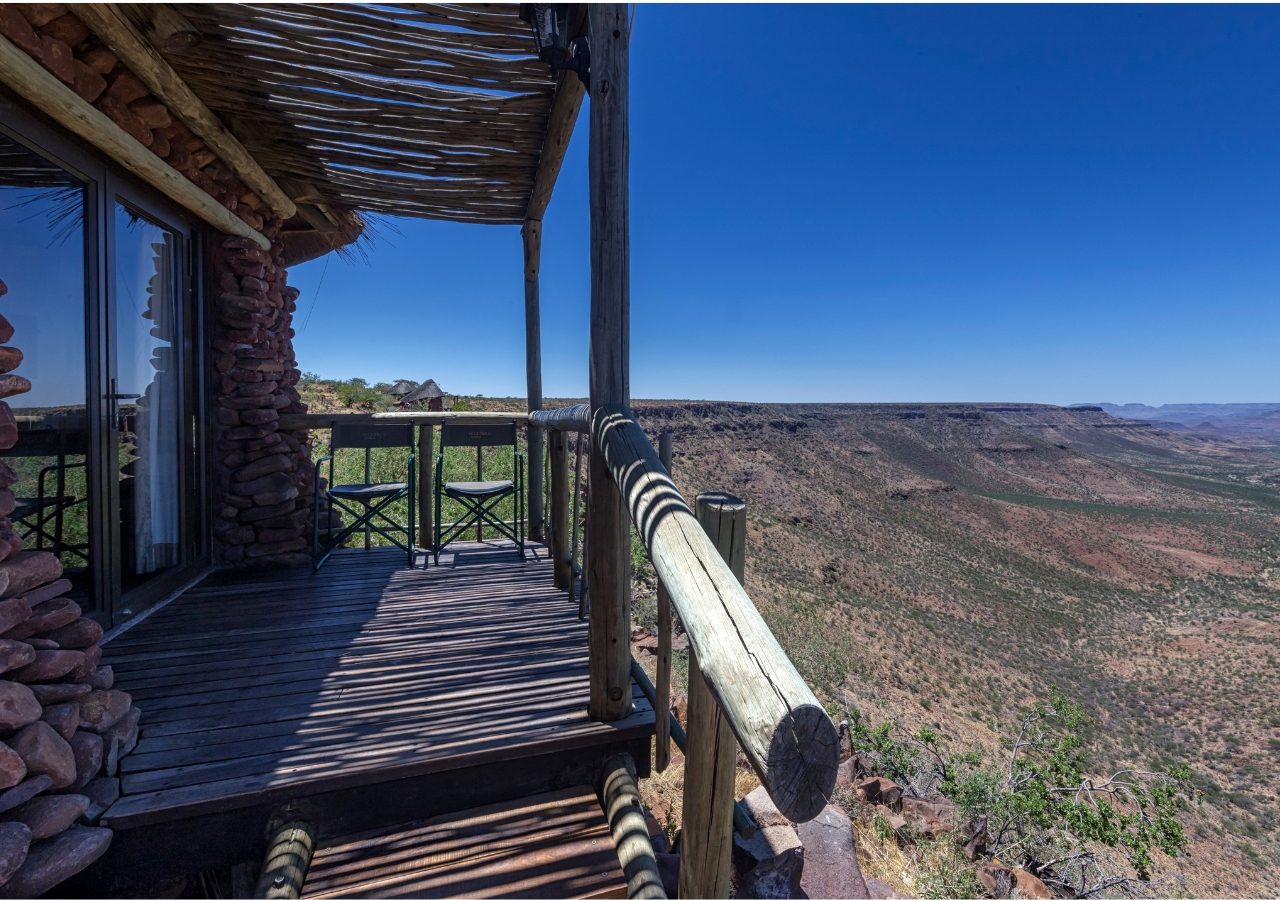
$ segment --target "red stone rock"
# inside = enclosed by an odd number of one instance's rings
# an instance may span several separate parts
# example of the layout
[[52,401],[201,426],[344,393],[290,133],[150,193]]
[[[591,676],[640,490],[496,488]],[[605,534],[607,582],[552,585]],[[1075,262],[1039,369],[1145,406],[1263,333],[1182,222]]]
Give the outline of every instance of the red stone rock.
[[32,690],[25,685],[6,680],[0,680],[0,731],[13,731],[38,720],[42,713],[42,708]]
[[103,627],[93,619],[82,617],[71,623],[45,633],[46,637],[56,641],[62,647],[68,649],[83,649],[97,643],[103,635]]
[[0,822],[0,885],[8,883],[26,860],[33,836],[27,825],[20,822]]
[[66,44],[70,47],[75,47],[89,37],[89,30],[75,15],[68,13],[39,26],[40,31]]
[[32,607],[51,599],[59,597],[71,590],[71,580],[63,578],[41,586],[25,593],[22,598]]
[[[16,444],[18,436],[17,424],[11,409],[7,403],[0,402],[0,450],[9,450]],[[4,6],[0,6],[1,11]]]
[[864,802],[895,806],[902,797],[902,788],[888,778],[880,777],[872,777],[858,785],[855,792],[858,799]]
[[8,346],[0,346],[0,373],[7,373],[16,369],[22,364],[24,357],[24,353],[20,348]]
[[0,398],[9,397],[26,393],[30,391],[32,386],[30,381],[26,378],[15,374],[5,374],[0,377]]
[[71,702],[65,702],[46,707],[40,719],[47,723],[65,739],[69,741],[76,732],[79,721],[79,707],[77,703]]
[[25,684],[54,681],[66,676],[82,664],[85,658],[83,651],[73,650],[37,650],[35,660],[28,665],[7,673],[7,677]]
[[107,83],[104,77],[87,64],[78,59],[73,62],[75,72],[73,88],[79,96],[87,102],[92,104],[99,98],[106,89]]
[[113,667],[109,665],[99,666],[98,670],[89,683],[93,689],[102,690],[110,689],[114,683],[114,674]]
[[32,684],[29,688],[39,703],[48,706],[70,701],[88,694],[93,689],[87,684]]
[[4,672],[30,664],[35,659],[36,653],[35,649],[26,643],[19,641],[0,639],[0,672]]
[[8,883],[0,887],[0,897],[40,897],[67,879],[85,869],[105,853],[113,837],[111,829],[86,827],[77,825],[53,838],[32,845],[25,862]]
[[46,775],[36,775],[26,779],[15,786],[0,792],[0,813],[6,812],[24,803],[49,789],[52,783],[50,778]]
[[21,756],[30,774],[48,776],[54,789],[64,788],[72,784],[76,777],[76,758],[70,744],[59,735],[48,723],[37,721],[25,727],[7,742]]
[[21,756],[6,744],[0,743],[0,789],[7,789],[21,782],[27,775],[26,765]]
[[68,597],[56,597],[33,605],[30,617],[24,622],[10,630],[4,637],[18,639],[44,635],[49,632],[70,624],[81,617],[81,607]]
[[40,796],[28,801],[8,814],[7,818],[11,821],[20,823],[29,828],[33,840],[43,840],[54,836],[70,828],[86,811],[90,803],[88,796],[78,794]]
[[108,730],[120,720],[131,708],[131,698],[126,692],[114,690],[94,691],[79,699],[80,711],[80,727],[99,734]]
[[43,51],[40,38],[25,17],[10,5],[6,4],[0,4],[0,33],[29,55],[38,59]]
[[102,45],[97,45],[83,53],[80,59],[98,74],[104,76],[109,75],[118,65],[118,58],[106,47]]
[[136,140],[148,147],[155,141],[151,131],[142,120],[125,105],[114,99],[108,94],[99,101],[98,108],[123,130]]
[[25,551],[12,557],[0,564],[0,572],[7,574],[7,585],[2,596],[7,597],[25,593],[38,586],[60,578],[62,571],[62,565],[54,555],[46,551]]
[[134,705],[127,714],[105,734],[105,754],[103,762],[103,772],[108,775],[118,775],[119,761],[134,749],[138,741],[141,710]]
[[83,655],[82,661],[73,669],[69,675],[70,680],[78,682],[89,682],[97,671],[97,667],[102,655],[102,648],[95,643],[81,651]]
[[67,4],[57,3],[22,3],[13,5],[26,19],[32,27],[39,28],[66,14],[68,10]]
[[106,751],[106,745],[102,736],[81,730],[75,733],[69,742],[74,755],[75,767],[75,776],[69,787],[75,791],[84,787],[101,772]]
[[162,128],[172,123],[172,119],[168,109],[162,102],[150,97],[147,97],[129,104],[129,108],[150,128]]
[[0,634],[6,633],[15,627],[25,622],[31,615],[31,604],[23,597],[17,597],[12,599],[0,601]]
[[98,777],[89,783],[82,793],[90,798],[90,805],[85,814],[84,820],[91,823],[96,823],[102,813],[114,803],[120,797],[120,783],[118,778],[112,777]]
[[813,898],[869,898],[868,892],[857,858],[851,821],[846,814],[834,806],[829,805],[814,819],[796,826],[796,832],[803,846],[804,862],[800,885],[804,895]]
[[127,70],[121,70],[111,78],[107,97],[117,103],[126,106],[148,95],[148,88],[137,77]]
[[73,63],[74,55],[70,46],[48,35],[41,35],[41,52],[40,59],[44,66],[61,81],[68,85],[74,84],[75,72]]

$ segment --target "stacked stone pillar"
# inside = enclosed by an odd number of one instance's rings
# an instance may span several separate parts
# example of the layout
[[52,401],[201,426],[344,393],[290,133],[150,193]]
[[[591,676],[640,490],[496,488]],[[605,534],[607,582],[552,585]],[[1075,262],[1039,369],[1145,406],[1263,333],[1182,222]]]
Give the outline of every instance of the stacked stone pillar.
[[302,564],[309,560],[311,502],[314,489],[308,433],[283,431],[279,427],[280,413],[305,412],[296,388],[300,375],[293,352],[291,323],[299,292],[287,286],[277,219],[266,221],[263,232],[274,241],[270,252],[243,238],[218,238],[210,256],[216,281],[215,322],[212,343],[218,390],[216,417],[219,435],[216,450],[220,503],[215,531],[221,562],[233,564]]
[[[119,795],[119,760],[137,744],[139,712],[127,693],[114,689],[111,667],[100,666],[102,626],[81,614],[81,607],[67,595],[72,586],[55,554],[25,549],[9,521],[17,503],[12,490],[18,475],[7,463],[0,462],[0,897],[37,897],[89,865],[107,850],[113,832],[97,825],[99,817]],[[8,344],[15,332],[0,312],[0,398],[29,392],[30,381],[11,372],[23,361],[22,351]],[[19,438],[13,413],[7,402],[0,401],[0,452],[11,449]],[[8,292],[0,281],[0,298]]]

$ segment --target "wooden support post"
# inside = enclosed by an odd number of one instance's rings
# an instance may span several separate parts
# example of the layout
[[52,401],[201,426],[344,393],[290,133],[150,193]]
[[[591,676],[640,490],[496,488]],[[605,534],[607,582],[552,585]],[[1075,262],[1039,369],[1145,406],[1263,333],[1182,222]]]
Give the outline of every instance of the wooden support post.
[[604,809],[627,884],[627,898],[666,898],[653,848],[650,840],[637,785],[635,763],[628,754],[622,753],[610,758],[605,765],[601,795]]
[[[691,738],[686,754],[680,874],[680,897],[728,897],[733,819],[736,746],[732,730],[691,653],[688,696],[688,733]],[[744,579],[745,555],[746,503],[726,493],[699,494],[696,504],[698,520],[740,582]]]
[[433,425],[424,425],[419,427],[418,444],[418,493],[419,531],[418,546],[424,548],[434,548],[433,494],[434,488],[433,470],[434,468]]
[[570,567],[570,542],[574,536],[570,533],[569,510],[568,458],[565,434],[557,429],[548,432],[550,471],[550,539],[549,550],[553,566],[554,583],[558,589],[568,589],[572,587],[573,576]]
[[[591,271],[590,352],[590,402],[592,409],[629,402],[628,12],[626,4],[599,4],[588,7],[592,73],[589,152]],[[630,643],[630,527],[626,507],[602,454],[591,453],[586,570],[590,603],[590,713],[593,719],[607,721],[622,718],[631,711]]]
[[278,828],[270,841],[261,874],[253,894],[254,898],[272,898],[276,900],[292,900],[299,897],[316,847],[316,832],[309,823],[301,821],[291,821]]
[[[656,665],[656,687],[655,710],[656,717],[655,754],[655,769],[661,773],[667,768],[670,760],[670,717],[669,712],[671,704],[670,689],[673,621],[670,594],[660,577],[657,586],[657,625],[658,651]],[[670,476],[672,465],[672,436],[670,430],[662,430],[659,440],[659,458]]]
[[[541,409],[543,404],[542,387],[540,327],[540,288],[539,284],[541,221],[527,218],[521,230],[524,254],[525,338],[526,360],[527,400],[529,412]],[[543,541],[545,537],[543,503],[543,430],[531,424],[528,430],[528,491],[529,537],[535,541]]]

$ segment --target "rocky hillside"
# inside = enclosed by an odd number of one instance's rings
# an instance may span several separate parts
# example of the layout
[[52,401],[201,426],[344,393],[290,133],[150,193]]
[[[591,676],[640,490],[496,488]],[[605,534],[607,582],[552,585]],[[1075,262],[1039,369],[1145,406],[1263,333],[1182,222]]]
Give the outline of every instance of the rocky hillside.
[[1186,760],[1202,797],[1193,813],[1191,856],[1177,861],[1191,895],[1271,894],[1277,890],[1276,786],[1266,764],[1277,751],[1280,624],[1280,463],[1274,453],[1113,417],[1099,409],[1020,405],[755,405],[685,402],[635,403],[647,429],[674,431],[675,475],[687,497],[711,487],[735,491],[750,502],[749,590],[799,666],[829,701],[919,725],[934,723],[975,746],[997,741],[996,723],[1055,686],[1086,706],[1102,726],[1092,740],[1109,762],[1144,766]]

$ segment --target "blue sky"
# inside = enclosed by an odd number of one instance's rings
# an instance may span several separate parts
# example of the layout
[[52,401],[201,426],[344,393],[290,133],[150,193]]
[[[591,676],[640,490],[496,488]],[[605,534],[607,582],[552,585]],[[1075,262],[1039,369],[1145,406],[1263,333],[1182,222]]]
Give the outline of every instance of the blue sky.
[[[638,8],[632,43],[632,394],[643,397],[797,401],[949,400],[1206,402],[1280,401],[1280,11],[1264,7],[731,7],[646,5]],[[397,220],[380,226],[367,262],[328,258],[294,268],[290,280],[302,290],[296,324],[299,365],[327,377],[436,378],[449,392],[524,395],[521,258],[518,228]],[[543,228],[543,376],[547,396],[581,396],[586,391],[589,288],[585,109]]]

